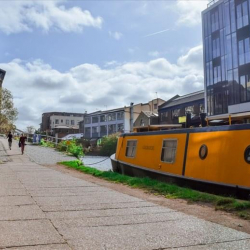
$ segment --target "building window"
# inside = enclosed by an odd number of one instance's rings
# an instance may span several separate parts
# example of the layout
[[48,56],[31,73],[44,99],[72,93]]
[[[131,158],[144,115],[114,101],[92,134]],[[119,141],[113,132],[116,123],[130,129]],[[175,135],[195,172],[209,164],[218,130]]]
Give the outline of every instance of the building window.
[[107,134],[107,125],[103,125],[105,126],[100,126],[100,136],[106,136]]
[[145,126],[144,120],[142,118],[140,121],[140,126]]
[[98,133],[98,127],[92,127],[92,137],[98,137],[99,136]]
[[124,118],[124,112],[121,112],[117,113],[117,120],[123,120]]
[[137,140],[129,140],[127,141],[126,152],[126,157],[129,157],[134,158],[136,154]]
[[90,124],[91,122],[91,117],[85,117],[84,121],[86,125],[87,124]]
[[116,133],[116,124],[110,124],[112,125],[108,125],[108,134],[111,134]]
[[213,48],[212,52],[213,54],[213,58],[216,58],[220,56],[220,40],[221,39],[217,38],[213,40]]
[[217,82],[221,82],[221,66],[216,66],[218,67],[214,67],[214,84],[219,83]]
[[55,122],[55,124],[59,124],[59,119],[56,119]]
[[240,76],[240,101],[243,102],[250,101],[250,74],[248,75],[246,75]]
[[243,1],[243,3],[236,6],[237,25],[237,29],[239,29],[248,25],[249,24],[248,15],[248,5],[246,0],[244,3]]
[[63,123],[63,120],[61,118],[61,123]]
[[98,116],[93,116],[92,119],[92,123],[98,123],[99,119],[98,120]]
[[112,114],[108,114],[108,121],[115,121],[116,119],[116,113],[110,113]]
[[120,132],[124,132],[124,124],[122,123],[123,124],[118,124],[117,127],[117,131]]
[[161,122],[166,122],[168,119],[167,120],[168,116],[168,112],[166,111],[167,112],[162,112],[161,115]]
[[250,39],[249,37],[243,40],[239,41],[239,64],[242,65],[249,63],[250,63]]
[[193,114],[194,112],[194,106],[188,106],[186,107],[185,108],[185,114],[189,113]]
[[107,120],[107,115],[101,115],[100,118],[100,122],[106,122]]
[[85,137],[90,137],[91,129],[92,128],[88,127],[86,128],[85,129],[85,133],[84,131]]
[[156,104],[154,104],[154,109],[157,109],[158,105]]
[[71,125],[75,125],[75,121],[73,120],[71,120]]
[[69,120],[66,120],[66,125],[69,125]]
[[163,140],[163,144],[162,148],[161,159],[162,162],[170,163],[174,163],[176,158],[177,143],[177,139],[165,139],[167,140]]
[[173,110],[172,111],[172,118],[174,118],[179,117],[180,113],[180,109],[175,109]]
[[219,15],[217,10],[216,12],[211,15],[212,21],[212,32],[213,32],[219,29]]

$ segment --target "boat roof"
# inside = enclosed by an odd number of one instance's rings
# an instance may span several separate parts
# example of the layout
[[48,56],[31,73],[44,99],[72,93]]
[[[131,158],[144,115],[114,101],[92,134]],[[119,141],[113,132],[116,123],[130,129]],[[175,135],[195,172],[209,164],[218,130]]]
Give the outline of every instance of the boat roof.
[[180,124],[165,124],[163,125],[154,125],[142,126],[134,127],[133,130],[134,132],[138,132],[153,131],[162,130],[171,129],[182,128],[182,125]]

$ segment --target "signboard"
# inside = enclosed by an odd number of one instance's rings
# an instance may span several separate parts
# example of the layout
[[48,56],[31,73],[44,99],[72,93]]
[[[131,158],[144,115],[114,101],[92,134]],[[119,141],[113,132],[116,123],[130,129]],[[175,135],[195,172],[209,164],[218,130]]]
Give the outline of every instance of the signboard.
[[1,69],[0,70],[0,87],[2,87],[2,83],[4,79],[6,73],[7,72]]
[[186,123],[186,116],[181,116],[183,117],[179,117],[179,123]]

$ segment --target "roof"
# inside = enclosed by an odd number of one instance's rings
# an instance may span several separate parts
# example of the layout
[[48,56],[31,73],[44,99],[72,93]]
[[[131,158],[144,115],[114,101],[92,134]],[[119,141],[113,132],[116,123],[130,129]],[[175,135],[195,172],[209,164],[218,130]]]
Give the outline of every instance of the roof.
[[85,117],[91,116],[98,115],[106,114],[115,112],[124,111],[124,108],[115,108],[117,109],[113,109],[102,111],[101,110],[90,113],[85,114]]
[[158,117],[158,114],[151,111],[142,111],[142,113],[144,113],[148,118],[151,117]]
[[178,105],[187,103],[204,99],[204,90],[196,92],[195,92],[182,96],[180,96],[176,98],[169,102],[168,100],[166,103],[162,104],[160,108],[166,108],[176,106]]

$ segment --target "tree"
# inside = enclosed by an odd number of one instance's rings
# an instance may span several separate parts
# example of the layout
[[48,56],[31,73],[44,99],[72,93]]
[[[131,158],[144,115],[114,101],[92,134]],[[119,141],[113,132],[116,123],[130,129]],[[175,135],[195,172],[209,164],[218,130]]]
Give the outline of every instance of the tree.
[[0,129],[2,132],[6,132],[12,130],[16,129],[15,128],[14,122],[16,121],[18,114],[18,112],[16,108],[14,108],[13,98],[11,92],[8,90],[4,88],[0,88]]
[[28,126],[27,129],[27,133],[29,134],[33,134],[35,131],[35,127],[33,126]]

